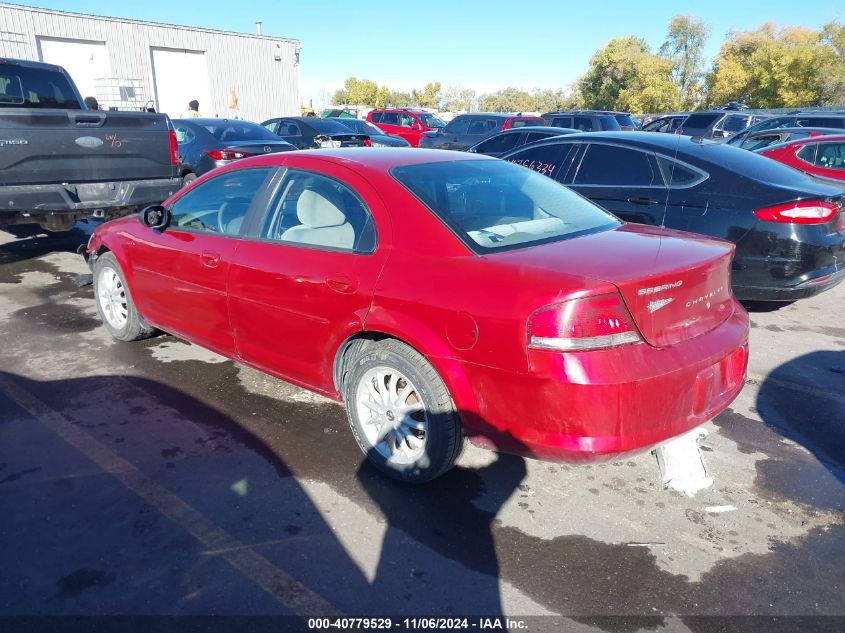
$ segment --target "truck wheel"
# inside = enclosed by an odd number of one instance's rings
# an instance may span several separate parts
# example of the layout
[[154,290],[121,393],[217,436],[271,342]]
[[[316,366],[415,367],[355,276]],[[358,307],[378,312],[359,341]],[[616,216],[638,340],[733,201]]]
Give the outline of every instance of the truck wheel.
[[424,483],[442,475],[453,466],[463,448],[464,440],[460,421],[446,385],[428,361],[415,350],[397,340],[387,339],[363,349],[353,361],[343,388],[349,422],[358,445],[375,466],[390,477],[409,483]]
[[123,341],[133,341],[150,337],[155,333],[155,329],[145,323],[136,308],[132,299],[122,271],[116,259],[112,253],[105,253],[97,258],[94,268],[93,282],[96,301],[99,314],[106,328],[115,339]]

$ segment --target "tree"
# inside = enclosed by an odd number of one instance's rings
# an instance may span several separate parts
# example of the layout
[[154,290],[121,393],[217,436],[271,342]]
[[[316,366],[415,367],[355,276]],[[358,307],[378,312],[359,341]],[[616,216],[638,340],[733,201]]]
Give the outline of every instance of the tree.
[[467,89],[460,85],[447,85],[442,94],[442,105],[445,110],[454,112],[471,110],[476,98],[475,90]]
[[390,91],[388,100],[388,104],[393,107],[401,108],[413,105],[411,94],[407,92],[402,92]]
[[680,105],[686,109],[692,109],[699,104],[703,96],[703,82],[704,72],[703,68],[704,54],[703,50],[710,31],[709,27],[702,21],[688,15],[676,15],[670,20],[667,38],[660,50],[660,55],[669,60],[672,65],[671,76],[680,94]]
[[842,69],[842,58],[837,54],[836,44],[838,33],[834,27],[826,33],[801,27],[779,27],[772,23],[767,23],[756,30],[730,33],[715,60],[713,70],[708,79],[708,99],[713,105],[734,99],[759,108],[798,107],[831,104],[841,98],[845,73]]
[[827,93],[833,95],[832,104],[839,105],[845,105],[845,26],[836,22],[832,22],[825,25],[822,30],[822,43],[831,47],[834,53],[835,59],[834,66],[828,79],[829,84],[826,88]]
[[413,91],[411,96],[415,97],[416,104],[421,107],[436,108],[440,108],[441,96],[441,84],[439,81],[426,84],[421,91]]
[[508,87],[495,92],[482,96],[479,109],[484,112],[530,112],[536,110],[536,100],[527,92],[514,87]]
[[553,90],[549,89],[544,90],[538,89],[534,89],[531,95],[535,102],[535,106],[532,111],[537,111],[541,113],[565,110],[576,109],[581,107],[580,96],[576,91],[570,90],[568,93],[562,89]]
[[672,65],[670,61],[652,53],[645,40],[632,36],[612,40],[591,58],[588,71],[579,82],[579,89],[586,107],[592,109],[619,109],[637,113],[666,111],[679,109],[680,94],[672,79]]

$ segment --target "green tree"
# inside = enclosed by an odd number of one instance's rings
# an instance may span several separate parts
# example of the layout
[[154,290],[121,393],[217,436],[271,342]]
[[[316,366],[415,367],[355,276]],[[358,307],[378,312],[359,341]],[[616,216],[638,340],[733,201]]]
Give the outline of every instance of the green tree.
[[829,85],[825,89],[828,94],[833,95],[831,105],[845,105],[845,26],[834,21],[825,25],[822,30],[822,43],[832,48],[834,55],[834,62],[828,80]]
[[756,30],[730,33],[715,59],[712,73],[708,76],[708,99],[712,105],[732,100],[742,101],[753,107],[766,108],[814,106],[835,103],[842,95],[843,80],[842,59],[837,52],[835,43],[839,34],[834,27],[827,33],[801,27],[780,27],[772,23],[767,23]]
[[404,92],[390,91],[388,101],[388,105],[400,108],[405,107],[409,107],[413,105],[413,101],[410,93]]
[[645,40],[632,36],[612,40],[591,58],[588,71],[579,82],[579,91],[587,108],[596,109],[619,109],[637,113],[676,110],[680,103],[680,93],[672,78],[672,63],[660,56],[653,54]]
[[537,102],[528,92],[514,87],[507,87],[496,92],[484,95],[481,99],[479,109],[484,112],[530,112],[536,110]]
[[704,59],[704,49],[710,30],[706,23],[688,15],[675,15],[670,21],[666,40],[660,50],[660,55],[669,60],[672,65],[671,76],[680,94],[680,105],[686,109],[692,109],[700,103],[703,97]]
[[534,89],[531,94],[535,104],[534,110],[542,113],[581,108],[580,95],[575,91],[571,90],[568,92],[562,89],[553,90],[549,89],[544,90],[538,89]]
[[419,91],[412,91],[412,97],[418,107],[431,108],[440,108],[441,96],[441,82],[429,82]]

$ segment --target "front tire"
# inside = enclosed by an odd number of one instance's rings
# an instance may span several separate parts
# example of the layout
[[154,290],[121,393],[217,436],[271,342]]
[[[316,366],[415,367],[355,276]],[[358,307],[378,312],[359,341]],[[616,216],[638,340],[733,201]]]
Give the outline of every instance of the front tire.
[[125,277],[113,253],[107,252],[98,257],[95,264],[93,279],[94,291],[98,312],[105,327],[114,338],[121,341],[134,341],[150,337],[155,333],[155,329],[145,323],[136,308],[126,283]]
[[451,469],[465,444],[459,417],[445,384],[432,366],[420,353],[399,341],[388,339],[363,348],[352,361],[344,386],[344,394],[350,427],[361,449],[378,469],[392,478],[411,483],[423,483],[434,479]]

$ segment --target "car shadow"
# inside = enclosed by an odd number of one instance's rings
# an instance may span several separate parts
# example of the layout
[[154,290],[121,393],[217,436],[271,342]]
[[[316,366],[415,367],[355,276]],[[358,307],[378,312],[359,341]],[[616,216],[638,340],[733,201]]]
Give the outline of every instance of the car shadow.
[[94,229],[101,223],[97,220],[77,222],[72,230],[60,232],[49,232],[42,229],[37,225],[21,225],[8,227],[5,231],[13,239],[0,244],[0,264],[10,264],[40,257],[55,252],[64,252],[77,253],[80,246],[85,245]]
[[845,351],[817,351],[801,356],[781,365],[771,372],[760,386],[756,406],[762,420],[785,437],[800,444],[810,451],[841,483],[845,484],[845,391]]

